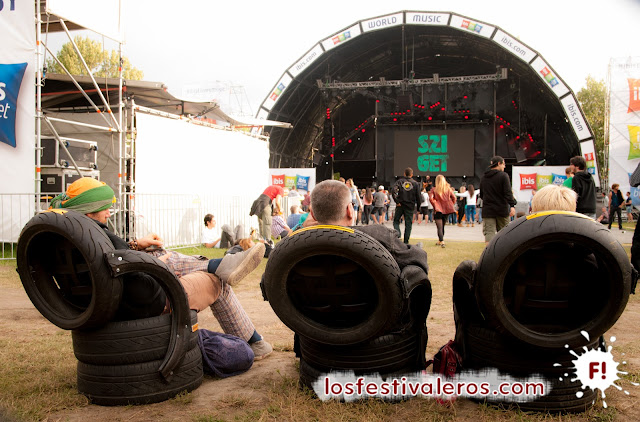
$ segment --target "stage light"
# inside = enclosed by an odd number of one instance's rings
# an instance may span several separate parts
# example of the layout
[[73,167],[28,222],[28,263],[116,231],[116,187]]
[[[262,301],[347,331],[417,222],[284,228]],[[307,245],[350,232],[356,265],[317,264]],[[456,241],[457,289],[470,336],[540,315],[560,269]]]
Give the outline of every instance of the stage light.
[[393,118],[393,121],[396,122],[397,120],[397,118]]
[[467,119],[470,117],[466,115],[465,114],[464,118]]
[[349,138],[348,143],[352,143],[352,139],[350,139]]
[[332,154],[331,152],[330,157],[333,158],[334,156],[333,152]]
[[429,116],[428,119],[430,122],[432,120],[432,116]]
[[500,125],[499,127],[500,129],[504,129],[504,125]]
[[365,129],[362,129],[362,133],[365,133]]

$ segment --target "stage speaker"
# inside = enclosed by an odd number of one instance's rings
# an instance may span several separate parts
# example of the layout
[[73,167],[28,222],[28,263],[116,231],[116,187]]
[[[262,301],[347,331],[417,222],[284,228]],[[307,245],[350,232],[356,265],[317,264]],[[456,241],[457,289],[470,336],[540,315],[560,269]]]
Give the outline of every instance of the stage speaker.
[[397,101],[399,110],[402,111],[411,110],[413,107],[412,97],[411,93],[407,93],[409,94],[401,94],[397,96]]

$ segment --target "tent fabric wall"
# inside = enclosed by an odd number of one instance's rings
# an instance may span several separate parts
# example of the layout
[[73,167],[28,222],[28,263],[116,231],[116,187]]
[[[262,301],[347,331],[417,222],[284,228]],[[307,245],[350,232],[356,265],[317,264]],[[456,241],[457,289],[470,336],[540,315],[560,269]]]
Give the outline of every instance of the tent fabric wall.
[[[0,141],[0,155],[2,162],[0,166],[0,194],[25,194],[23,195],[6,195],[9,199],[0,201],[0,242],[15,242],[23,226],[33,214],[35,186],[35,154],[34,143],[35,125],[34,121],[35,103],[35,87],[34,82],[35,68],[36,38],[34,22],[34,2],[6,2],[0,14],[0,37],[4,46],[0,50],[0,67],[17,64],[26,63],[21,83],[11,86],[5,78],[8,72],[2,71],[0,78],[0,133],[7,135],[15,129],[15,146]],[[18,98],[11,98],[10,91],[17,91],[19,86]]]
[[141,236],[152,230],[162,235],[166,245],[172,246],[199,243],[204,214],[209,213],[216,215],[219,231],[221,224],[244,225],[246,236],[251,227],[257,227],[257,218],[248,216],[251,204],[265,188],[263,181],[268,178],[268,143],[240,132],[217,129],[192,124],[184,120],[167,118],[138,112],[136,118],[135,202],[132,207],[136,217],[136,235]]

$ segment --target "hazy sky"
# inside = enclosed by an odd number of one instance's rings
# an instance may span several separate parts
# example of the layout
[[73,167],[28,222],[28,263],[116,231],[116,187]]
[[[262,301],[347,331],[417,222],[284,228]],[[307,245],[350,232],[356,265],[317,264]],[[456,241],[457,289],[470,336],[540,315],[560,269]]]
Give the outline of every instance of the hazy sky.
[[559,0],[551,1],[487,0],[433,1],[423,0],[315,2],[295,1],[224,1],[186,0],[181,2],[161,0],[123,0],[125,8],[123,19],[126,41],[124,53],[136,67],[144,71],[145,80],[165,83],[173,94],[180,95],[184,85],[218,80],[244,86],[253,115],[285,70],[319,41],[359,20],[404,10],[455,12],[500,27],[540,53],[574,92],[580,91],[588,74],[605,80],[610,57],[640,56],[637,40],[640,17],[640,0]]

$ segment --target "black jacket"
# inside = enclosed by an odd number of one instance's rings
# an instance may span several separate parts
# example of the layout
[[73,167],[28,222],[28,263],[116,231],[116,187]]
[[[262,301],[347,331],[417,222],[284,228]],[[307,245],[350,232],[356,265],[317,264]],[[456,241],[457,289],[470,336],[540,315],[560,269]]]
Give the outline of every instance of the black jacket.
[[[166,305],[166,294],[160,285],[148,274],[140,272],[134,272],[121,276],[123,279],[123,291],[120,305],[116,313],[115,320],[131,320],[151,317],[159,315],[162,313]],[[97,221],[96,222],[105,232],[111,241],[116,250],[128,250],[129,246],[127,242],[108,230],[107,226]]]
[[398,205],[402,204],[402,206],[412,210],[415,203],[419,209],[422,201],[421,194],[421,187],[419,183],[411,178],[400,177],[395,183],[393,191],[397,191],[397,196],[394,194],[394,200]]
[[517,202],[513,196],[510,180],[508,174],[503,171],[495,169],[491,169],[485,172],[479,187],[479,196],[483,199],[482,218],[488,217],[492,218],[499,217],[509,217],[510,208],[515,206]]
[[596,190],[595,183],[591,174],[586,171],[578,171],[574,176],[572,180],[572,189],[578,194],[576,211],[579,213],[588,214],[596,214]]

